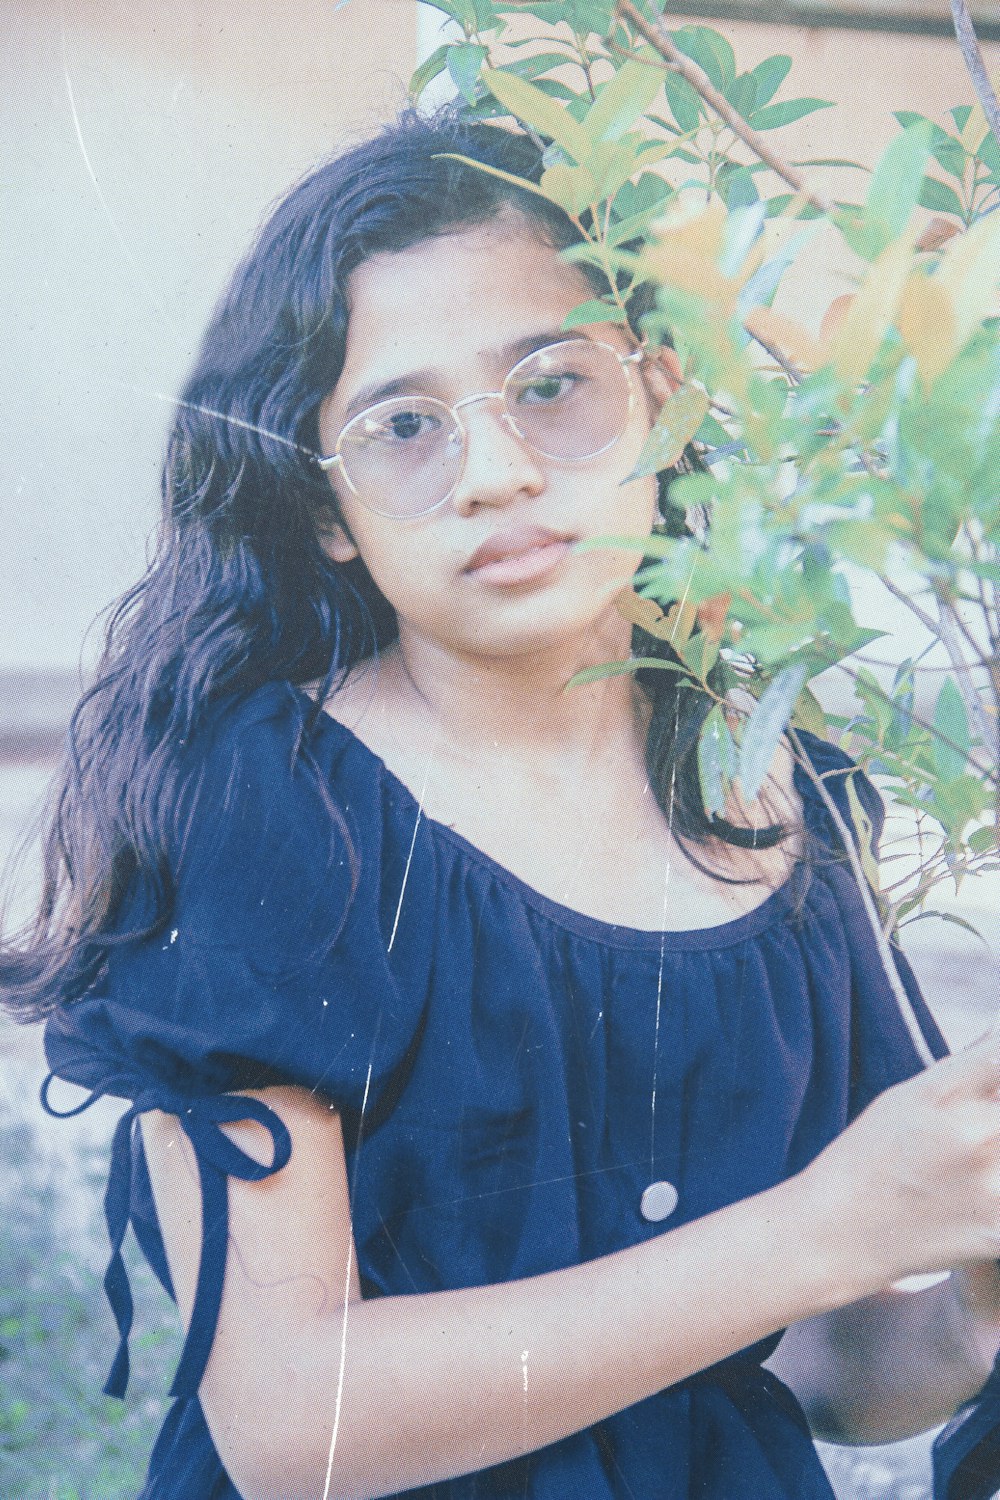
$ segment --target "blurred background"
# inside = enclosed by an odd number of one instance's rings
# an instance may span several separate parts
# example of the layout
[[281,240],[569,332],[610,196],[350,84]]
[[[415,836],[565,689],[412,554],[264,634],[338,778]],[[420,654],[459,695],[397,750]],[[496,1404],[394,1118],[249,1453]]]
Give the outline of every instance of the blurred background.
[[[0,364],[0,602],[0,861],[25,844],[8,921],[28,915],[37,877],[32,836],[80,681],[97,654],[100,612],[141,573],[157,521],[159,464],[172,403],[215,299],[271,201],[309,166],[400,108],[413,67],[451,33],[440,11],[409,0],[63,0],[8,0],[3,57],[0,282],[7,356]],[[163,1408],[176,1341],[170,1306],[137,1267],[140,1310],[133,1387],[126,1406],[97,1397],[112,1349],[112,1326],[98,1286],[106,1255],[98,1196],[117,1106],[100,1106],[69,1126],[45,1118],[36,1101],[44,1069],[37,1031],[0,1023],[0,1500],[125,1500],[136,1492]],[[742,69],[777,51],[793,55],[789,91],[838,101],[773,138],[792,157],[846,157],[871,164],[896,131],[892,110],[912,109],[936,118],[972,97],[941,0],[793,0],[748,4],[692,0],[682,7],[727,32]],[[984,1029],[995,984],[996,892],[981,887],[934,904],[975,923],[984,939],[936,919],[910,927],[906,946],[953,1046]],[[892,1449],[824,1452],[842,1500],[920,1500],[927,1495],[926,1439]],[[784,290],[784,306],[815,328],[831,298],[850,288],[847,270],[829,255]],[[898,629],[898,656],[914,653],[911,624],[881,611],[878,624]],[[857,178],[818,176],[821,186],[841,196],[857,193]],[[987,38],[1000,34],[995,4],[978,11]],[[988,62],[1000,63],[1000,44],[987,41]]]

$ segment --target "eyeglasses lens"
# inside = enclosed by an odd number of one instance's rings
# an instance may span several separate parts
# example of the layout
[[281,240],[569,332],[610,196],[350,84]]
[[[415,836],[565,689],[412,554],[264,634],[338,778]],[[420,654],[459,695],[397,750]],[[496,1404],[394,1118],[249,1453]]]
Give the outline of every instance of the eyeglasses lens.
[[[605,451],[623,434],[628,421],[631,394],[628,379],[617,355],[607,347],[582,338],[549,346],[520,361],[507,375],[502,392],[508,418],[521,439],[541,455],[555,459],[581,460]],[[459,480],[465,458],[462,429],[450,407],[430,397],[400,397],[379,403],[353,420],[341,435],[339,451],[347,476],[362,502],[381,514],[416,517],[446,498]]]
[[541,454],[556,459],[578,460],[596,455],[610,446],[624,431],[628,421],[630,398],[629,381],[616,355],[606,347],[583,339],[546,347],[522,361],[510,372],[504,387],[506,407],[518,432]]

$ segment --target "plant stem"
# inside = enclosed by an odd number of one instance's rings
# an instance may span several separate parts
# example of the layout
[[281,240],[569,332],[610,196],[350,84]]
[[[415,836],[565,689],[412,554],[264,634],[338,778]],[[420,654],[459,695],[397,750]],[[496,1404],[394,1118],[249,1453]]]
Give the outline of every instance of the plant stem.
[[961,693],[966,710],[994,767],[1000,757],[996,734],[989,724],[982,699],[973,681],[969,663],[964,653],[955,628],[957,617],[954,607],[939,597],[938,604],[939,613],[938,634],[947,651],[954,670],[956,683]]
[[714,86],[704,70],[676,47],[661,20],[653,27],[629,0],[618,0],[615,13],[626,21],[659,53],[669,68],[684,77],[714,112],[755,155],[787,183],[812,206],[825,215],[831,213],[831,205],[810,190],[800,172],[776,152],[760,133],[753,129],[743,117]]
[[965,64],[979,101],[995,139],[1000,143],[1000,105],[988,74],[966,0],[949,0],[955,32]]
[[885,974],[917,1055],[926,1066],[933,1065],[935,1058],[927,1042],[913,1006],[900,977],[889,941],[879,916],[872,891],[864,871],[854,839],[822,777],[815,769],[805,752],[796,731],[789,726],[788,733],[798,762],[817,790],[844,846],[872,932]]

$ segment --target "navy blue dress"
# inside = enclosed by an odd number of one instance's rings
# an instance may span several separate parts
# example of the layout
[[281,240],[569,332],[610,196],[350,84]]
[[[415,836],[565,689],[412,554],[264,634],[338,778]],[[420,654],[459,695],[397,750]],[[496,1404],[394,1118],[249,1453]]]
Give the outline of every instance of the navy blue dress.
[[[313,769],[296,753],[310,699],[287,684],[272,684],[219,714],[186,751],[192,791],[180,799],[172,855],[179,891],[169,924],[155,936],[112,949],[106,976],[46,1028],[51,1070],[95,1092],[133,1101],[116,1134],[106,1207],[114,1250],[107,1283],[122,1339],[107,1389],[124,1391],[131,1303],[118,1248],[129,1220],[159,1277],[170,1287],[135,1118],[153,1106],[178,1114],[199,1158],[206,1230],[193,1321],[141,1500],[237,1500],[211,1441],[196,1394],[215,1328],[226,1251],[226,1177],[258,1177],[286,1162],[291,1145],[279,1119],[229,1091],[288,1082],[323,1092],[341,1110],[360,1278],[365,1297],[430,1292],[531,1276],[633,1245],[777,1183],[805,1166],[879,1092],[921,1066],[874,947],[855,884],[819,796],[799,772],[811,850],[788,883],[748,914],[708,930],[660,933],[617,926],[572,911],[539,894],[446,826],[422,816],[414,797],[350,731],[323,714],[305,744]],[[829,1500],[831,1493],[795,1398],[762,1364],[779,1342],[773,1337],[593,1427],[519,1460],[410,1495],[489,1500]],[[272,1130],[275,1167],[257,1168],[217,1127],[251,1112]],[[845,813],[851,761],[834,747],[809,738],[810,754]],[[655,1222],[644,1215],[643,1192],[653,1182],[676,1188],[675,1209]],[[945,1048],[902,957],[898,966],[932,1050]],[[147,902],[135,890],[117,918],[121,931],[141,924]],[[882,808],[871,784],[854,769],[856,790],[877,828]]]

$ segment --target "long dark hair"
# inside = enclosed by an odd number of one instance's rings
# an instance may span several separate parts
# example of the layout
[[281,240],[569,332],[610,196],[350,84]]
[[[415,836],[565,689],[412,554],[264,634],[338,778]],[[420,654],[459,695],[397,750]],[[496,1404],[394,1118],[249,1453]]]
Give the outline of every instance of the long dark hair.
[[[162,481],[163,515],[156,554],[146,573],[110,611],[96,677],[75,708],[46,844],[41,906],[26,934],[0,951],[0,994],[17,1015],[34,1019],[92,987],[112,946],[159,930],[168,918],[174,890],[167,850],[185,771],[183,750],[212,708],[272,681],[319,683],[318,704],[356,664],[394,639],[395,615],[360,562],[332,563],[318,539],[336,515],[333,491],[316,465],[318,409],[342,372],[348,320],[347,277],[376,251],[396,251],[449,230],[491,220],[504,208],[515,207],[555,249],[577,241],[577,230],[559,209],[486,173],[440,157],[455,152],[537,182],[542,154],[530,137],[444,111],[428,118],[412,111],[303,178],[274,209],[217,308],[172,423]],[[638,676],[653,705],[647,755],[652,785],[677,834],[690,840],[766,844],[774,839],[704,815],[695,754],[708,699],[670,672],[649,670]],[[138,878],[152,897],[142,933],[113,931],[124,895]],[[669,647],[636,629],[636,653],[670,655]],[[308,760],[309,715],[305,716],[299,750]],[[668,507],[668,473],[661,476],[661,497]]]

